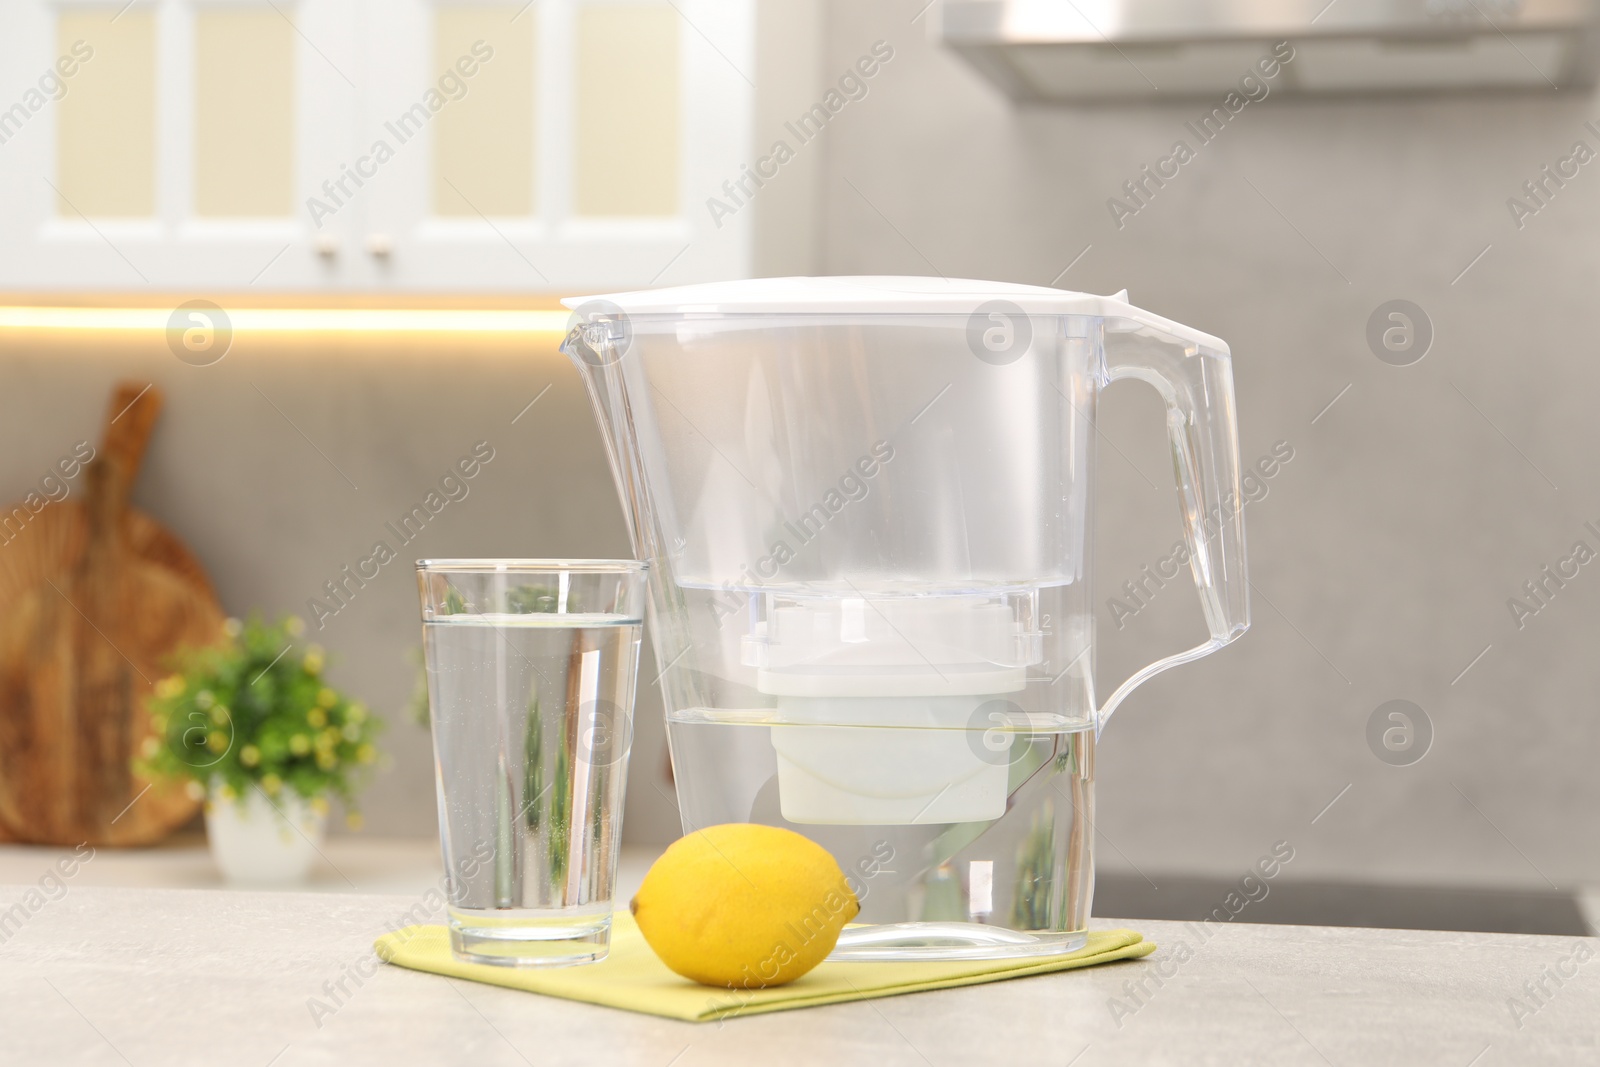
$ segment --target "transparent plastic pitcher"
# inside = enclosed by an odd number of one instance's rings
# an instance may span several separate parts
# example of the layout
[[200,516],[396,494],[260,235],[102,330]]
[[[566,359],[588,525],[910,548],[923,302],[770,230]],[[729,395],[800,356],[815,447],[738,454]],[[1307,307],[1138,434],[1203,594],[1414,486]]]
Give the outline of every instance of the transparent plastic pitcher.
[[[651,564],[651,630],[664,698],[680,814],[686,832],[725,822],[765,822],[802,832],[834,853],[861,901],[860,925],[844,931],[833,958],[956,959],[1053,954],[1083,944],[1092,895],[1094,749],[1101,727],[1131,689],[1160,671],[1207,654],[1238,637],[1249,625],[1236,425],[1229,352],[1223,341],[1132,307],[1125,300],[1029,286],[922,278],[792,278],[694,286],[568,301],[575,322],[563,346],[586,378],[639,555]],[[1090,568],[1097,398],[1106,384],[1137,377],[1163,395],[1190,566],[1210,633],[1202,644],[1144,667],[1097,703]]]

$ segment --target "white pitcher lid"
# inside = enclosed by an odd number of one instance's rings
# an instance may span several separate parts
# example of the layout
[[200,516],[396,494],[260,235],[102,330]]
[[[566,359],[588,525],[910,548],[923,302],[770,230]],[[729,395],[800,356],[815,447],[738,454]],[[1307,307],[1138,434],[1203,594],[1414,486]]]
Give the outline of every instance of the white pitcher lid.
[[563,305],[574,310],[593,303],[601,307],[611,305],[630,315],[739,314],[971,314],[988,301],[1008,301],[1026,314],[1091,316],[1109,320],[1127,320],[1131,326],[1144,326],[1197,345],[1227,352],[1225,341],[1130,305],[1126,290],[1106,296],[1014,283],[918,276],[840,276],[749,279],[563,299]]

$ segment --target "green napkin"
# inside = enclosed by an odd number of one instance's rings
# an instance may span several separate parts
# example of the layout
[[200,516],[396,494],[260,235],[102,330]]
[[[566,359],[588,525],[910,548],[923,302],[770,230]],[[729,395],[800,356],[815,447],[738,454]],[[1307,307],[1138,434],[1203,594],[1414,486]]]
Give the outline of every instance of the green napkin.
[[630,914],[626,910],[615,913],[609,956],[597,964],[548,969],[518,968],[460,962],[451,955],[447,928],[435,925],[410,926],[379,938],[373,946],[382,960],[407,968],[580,1001],[689,1021],[702,1021],[997,981],[1147,956],[1157,947],[1132,930],[1090,931],[1085,948],[1065,955],[1003,960],[934,962],[825,962],[791,984],[767,989],[718,989],[697,984],[672,973],[651,951]]

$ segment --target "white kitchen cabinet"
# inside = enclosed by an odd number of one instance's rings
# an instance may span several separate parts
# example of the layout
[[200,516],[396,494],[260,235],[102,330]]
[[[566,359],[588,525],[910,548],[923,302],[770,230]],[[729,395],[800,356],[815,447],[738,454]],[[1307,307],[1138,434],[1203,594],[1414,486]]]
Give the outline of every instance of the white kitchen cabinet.
[[[193,292],[294,290],[536,292],[631,287],[750,275],[758,263],[756,210],[714,217],[706,202],[756,156],[758,56],[756,0],[114,0],[12,0],[0,16],[0,70],[23,73],[0,87],[0,189],[9,207],[0,234],[0,290]],[[802,84],[762,85],[768,99],[803,99]],[[812,72],[774,63],[774,79],[803,83]],[[788,3],[782,32],[793,32],[801,5]]]
[[12,290],[157,290],[336,287],[355,281],[337,260],[316,254],[316,235],[297,212],[297,194],[346,154],[358,108],[358,92],[324,56],[341,58],[355,52],[354,0],[311,0],[292,6],[212,0],[120,0],[116,4],[11,0],[1,17],[0,69],[13,74],[0,90],[0,187],[8,210],[0,236],[0,287]]
[[[393,143],[398,148],[370,192],[368,237],[393,251],[376,264],[380,276],[406,289],[603,287],[743,275],[749,271],[749,224],[716,226],[702,202],[749,157],[753,87],[745,81],[754,53],[754,4],[743,0],[588,0],[518,0],[512,7],[439,0],[389,0],[382,24],[366,37],[372,80],[361,138],[364,154]],[[428,96],[438,110],[421,119]]]

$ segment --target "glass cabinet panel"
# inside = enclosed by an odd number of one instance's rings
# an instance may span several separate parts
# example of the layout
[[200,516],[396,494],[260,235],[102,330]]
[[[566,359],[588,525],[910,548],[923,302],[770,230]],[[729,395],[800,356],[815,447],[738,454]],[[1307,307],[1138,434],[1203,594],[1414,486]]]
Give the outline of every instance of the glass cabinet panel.
[[63,8],[57,22],[57,55],[73,57],[76,45],[80,64],[66,94],[56,103],[56,184],[59,194],[56,214],[65,218],[125,217],[146,218],[156,215],[156,162],[157,60],[155,12],[135,8],[119,14],[111,7]]
[[290,8],[218,6],[199,9],[194,16],[194,214],[207,217],[284,217],[294,212],[295,112],[295,39]]
[[679,213],[679,148],[680,140],[679,15],[670,5],[593,3],[581,6],[577,22],[574,170],[572,197],[574,212],[580,216],[671,216]]
[[436,8],[431,73],[442,103],[434,122],[433,213],[440,216],[529,216],[536,212],[535,177],[536,114],[535,67],[537,17],[531,12],[503,5],[447,6]]

